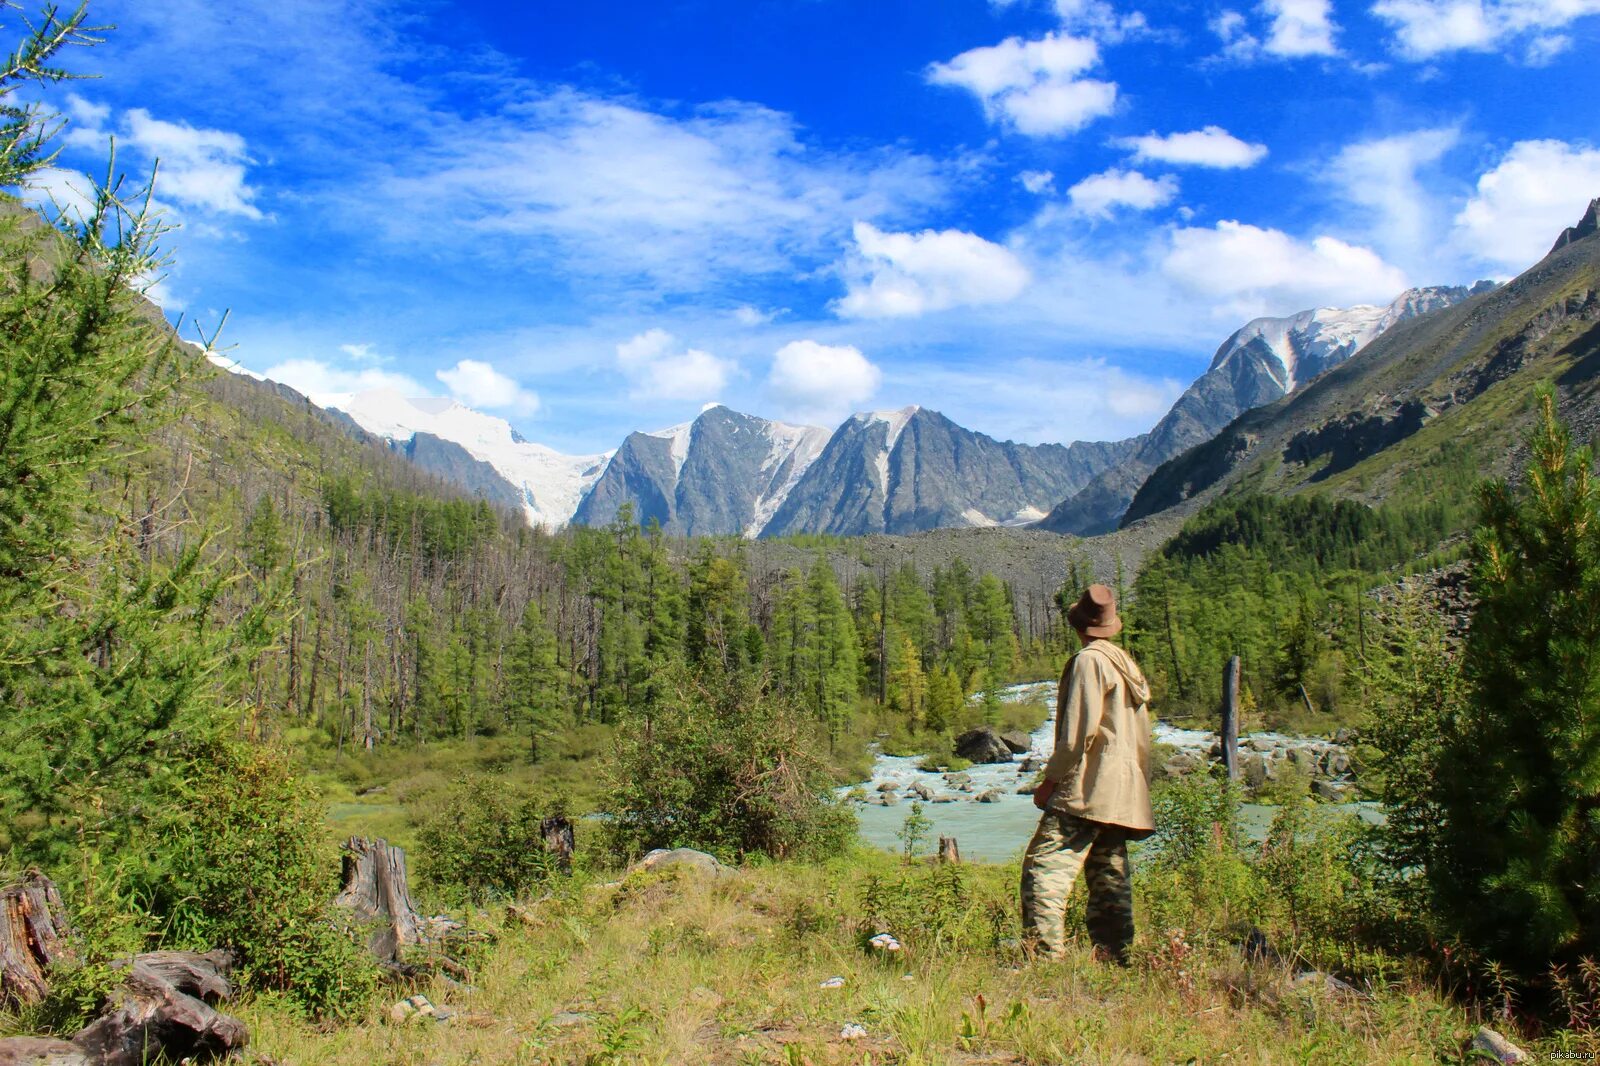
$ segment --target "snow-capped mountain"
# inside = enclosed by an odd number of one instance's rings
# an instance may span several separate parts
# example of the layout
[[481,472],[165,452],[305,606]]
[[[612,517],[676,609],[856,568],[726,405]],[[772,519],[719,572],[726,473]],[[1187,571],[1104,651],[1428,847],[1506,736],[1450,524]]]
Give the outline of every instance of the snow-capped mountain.
[[1348,309],[1324,308],[1305,310],[1291,316],[1256,318],[1231,334],[1218,349],[1206,374],[1195,381],[1126,461],[1105,471],[1075,494],[1056,505],[1040,526],[1051,531],[1086,536],[1114,530],[1144,481],[1159,465],[1206,441],[1244,411],[1275,401],[1343,362],[1395,324],[1462,301],[1494,286],[1486,281],[1471,286],[1413,288],[1402,293],[1386,306],[1360,305]]
[[[510,486],[516,504],[522,508],[530,524],[556,529],[568,522],[591,486],[601,475],[612,453],[571,456],[521,438],[505,420],[473,410],[451,399],[406,397],[394,390],[383,389],[352,394],[312,396],[312,403],[342,412],[368,433],[387,441],[413,459],[432,471],[461,482],[459,463],[438,442],[456,445],[474,460],[486,464]],[[503,500],[505,495],[468,483],[481,494]]]
[[1025,445],[999,441],[959,426],[937,412],[913,406],[893,411],[854,414],[834,434],[762,532],[766,535],[813,532],[838,534],[905,533],[946,527],[1020,525],[1039,520],[1051,502],[1073,492],[1132,451],[1140,439],[1118,444],[1092,443]]
[[573,521],[594,526],[611,522],[624,504],[630,504],[640,523],[658,522],[664,530],[683,535],[759,535],[830,439],[827,429],[776,422],[736,412],[722,405],[709,405],[691,422],[653,432],[635,432],[625,440],[576,511]]

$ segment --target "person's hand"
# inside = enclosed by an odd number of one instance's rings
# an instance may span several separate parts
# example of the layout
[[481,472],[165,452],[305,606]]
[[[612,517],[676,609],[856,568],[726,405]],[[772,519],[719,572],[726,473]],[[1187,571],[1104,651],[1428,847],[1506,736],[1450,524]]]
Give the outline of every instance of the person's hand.
[[1053,794],[1057,787],[1057,783],[1045,778],[1033,793],[1033,803],[1040,811],[1045,810]]

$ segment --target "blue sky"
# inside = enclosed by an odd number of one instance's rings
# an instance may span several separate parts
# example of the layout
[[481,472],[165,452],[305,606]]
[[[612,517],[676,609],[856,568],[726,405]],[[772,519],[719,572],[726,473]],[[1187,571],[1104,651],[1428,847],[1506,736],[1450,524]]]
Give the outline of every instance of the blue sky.
[[1115,438],[1148,429],[1231,331],[1255,315],[1389,300],[1405,286],[1509,277],[1532,263],[1600,190],[1600,132],[1593,107],[1600,56],[1600,0],[1280,0],[1139,4],[1099,0],[658,0],[654,3],[392,3],[385,0],[93,0],[91,16],[117,28],[69,62],[101,77],[52,91],[46,100],[70,118],[61,170],[42,182],[64,201],[103,160],[108,136],[131,171],[162,160],[157,195],[174,223],[174,267],[155,291],[168,311],[212,324],[229,308],[226,340],[241,363],[316,394],[392,384],[411,394],[451,395],[506,417],[527,437],[576,453],[613,448],[627,431],[685,421],[711,400],[770,417],[831,424],[852,410],[923,404],[996,437],[1032,441]]

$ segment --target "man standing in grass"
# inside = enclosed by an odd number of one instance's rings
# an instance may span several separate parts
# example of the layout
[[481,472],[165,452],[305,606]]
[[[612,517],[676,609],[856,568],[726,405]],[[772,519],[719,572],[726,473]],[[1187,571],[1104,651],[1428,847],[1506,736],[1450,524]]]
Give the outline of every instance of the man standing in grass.
[[1154,828],[1149,792],[1149,686],[1132,655],[1109,641],[1122,630],[1113,592],[1104,585],[1090,585],[1067,614],[1083,648],[1068,661],[1060,684],[1056,717],[1055,749],[1033,801],[1044,813],[1024,859],[1021,886],[1024,942],[1029,951],[1048,957],[1062,957],[1066,945],[1065,904],[1081,871],[1086,871],[1088,884],[1087,928],[1098,957],[1125,965],[1134,930],[1127,841],[1149,836]]

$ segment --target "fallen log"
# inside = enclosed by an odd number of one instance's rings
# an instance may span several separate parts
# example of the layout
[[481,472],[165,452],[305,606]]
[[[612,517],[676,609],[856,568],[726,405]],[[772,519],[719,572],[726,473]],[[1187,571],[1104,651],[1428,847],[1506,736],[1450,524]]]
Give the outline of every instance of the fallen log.
[[0,890],[0,1001],[10,1005],[31,1005],[40,1002],[48,992],[47,970],[53,964],[73,957],[70,926],[56,886],[38,870],[30,868],[19,881]]
[[29,1037],[13,1037],[0,1040],[0,1066],[95,1066],[80,1048],[70,1042],[51,1038]]
[[[152,1060],[204,1062],[247,1045],[249,1032],[243,1022],[217,1011],[214,1005],[230,1000],[233,991],[227,979],[232,957],[225,951],[202,953],[160,950],[111,963],[114,970],[124,971],[123,981],[109,995],[99,1017],[68,1041],[36,1037],[16,1037],[0,1040],[0,1066],[139,1066]],[[49,994],[50,967],[76,958],[72,932],[56,885],[37,870],[29,870],[20,881],[0,890],[0,996],[10,1005],[37,1004]]]
[[232,961],[226,950],[204,953],[165,951],[139,955],[114,966],[127,972],[122,985],[111,994],[104,1014],[71,1039],[95,1066],[141,1066],[158,1054],[169,1061],[192,1060],[201,1062],[223,1056],[248,1044],[248,1029],[242,1021],[217,1011],[212,1004],[230,1000],[233,991],[226,977]]

